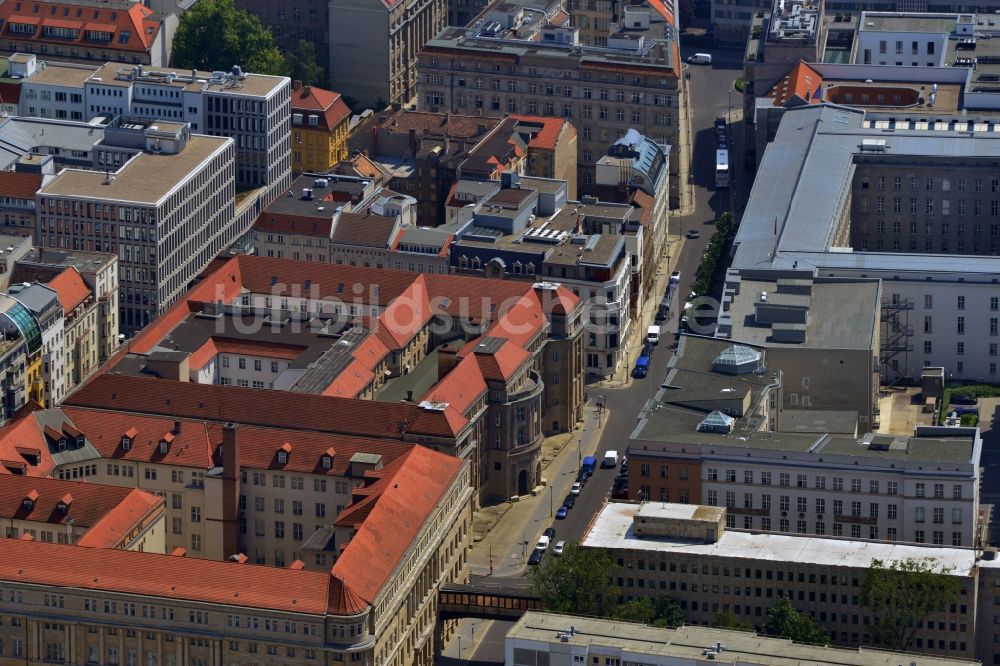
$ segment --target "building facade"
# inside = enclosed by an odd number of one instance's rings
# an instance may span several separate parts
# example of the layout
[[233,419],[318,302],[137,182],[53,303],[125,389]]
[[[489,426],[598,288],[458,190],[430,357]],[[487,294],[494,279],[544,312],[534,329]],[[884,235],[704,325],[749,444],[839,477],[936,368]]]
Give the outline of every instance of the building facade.
[[[920,654],[971,659],[976,653],[977,604],[976,551],[968,549],[915,546],[733,531],[716,524],[701,528],[701,539],[693,539],[684,527],[703,520],[707,507],[652,503],[609,503],[604,506],[581,541],[581,547],[603,549],[616,564],[611,574],[623,600],[669,594],[676,600],[689,623],[710,625],[718,612],[730,612],[741,621],[759,628],[767,623],[767,611],[781,595],[788,598],[798,611],[809,614],[828,631],[831,645],[853,647],[873,644],[867,628],[871,623],[870,612],[861,604],[860,580],[874,559],[892,561],[929,558],[947,568],[958,584],[958,600],[917,629],[912,649]],[[633,531],[645,529],[658,538],[644,539]]]
[[191,280],[202,271],[217,254],[249,229],[236,229],[233,210],[235,163],[234,140],[193,134],[186,125],[162,122],[157,124],[137,122],[120,127],[121,143],[138,142],[144,151],[133,156],[112,173],[66,169],[39,191],[37,203],[39,209],[38,236],[40,246],[65,250],[118,251],[121,311],[119,321],[122,331],[140,330],[186,291]]
[[292,91],[292,169],[295,174],[310,171],[325,172],[348,156],[347,142],[351,112],[339,93],[311,86],[302,86]]
[[[377,2],[373,0],[333,0],[329,5],[330,58],[328,71],[332,87],[357,101],[357,109],[374,108],[379,110],[393,103],[408,104],[418,95],[417,56],[423,46],[447,25],[448,5],[446,0],[421,0],[415,3],[391,2]],[[350,30],[342,29],[349,24]]]
[[[690,142],[687,132],[687,108],[685,86],[675,52],[676,32],[672,14],[661,15],[653,8],[637,9],[629,27],[619,26],[604,48],[581,44],[578,29],[565,25],[565,15],[558,4],[534,7],[508,3],[493,3],[482,21],[469,28],[449,28],[438,35],[425,46],[419,60],[420,85],[419,110],[498,116],[509,113],[562,117],[578,126],[578,189],[581,194],[591,194],[595,185],[595,162],[628,129],[636,129],[657,143],[670,146],[670,207],[675,208],[691,205],[688,181]],[[526,14],[543,12],[546,19],[523,23]]]

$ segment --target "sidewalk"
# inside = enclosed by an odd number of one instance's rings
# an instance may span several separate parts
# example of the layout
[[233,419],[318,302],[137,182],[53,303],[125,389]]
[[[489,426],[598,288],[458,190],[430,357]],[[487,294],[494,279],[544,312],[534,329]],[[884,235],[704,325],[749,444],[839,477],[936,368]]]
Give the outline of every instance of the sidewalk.
[[[631,373],[633,364],[643,350],[648,327],[654,322],[655,315],[664,295],[669,277],[678,256],[683,249],[685,239],[683,235],[668,235],[666,243],[667,247],[667,257],[661,257],[660,267],[655,276],[655,283],[648,299],[644,302],[637,321],[633,324],[631,333],[625,347],[626,351],[625,358],[611,379],[595,382],[588,386],[588,390],[593,393],[602,389],[626,388],[631,384],[632,378]],[[664,323],[668,323],[675,318],[676,309],[683,301],[676,295],[670,318]]]
[[521,574],[527,566],[523,558],[531,550],[523,545],[526,540],[532,547],[543,530],[552,520],[551,513],[561,506],[562,499],[569,491],[578,471],[580,458],[595,453],[610,412],[605,409],[601,415],[591,403],[584,407],[585,416],[582,428],[573,432],[573,437],[543,469],[543,475],[547,483],[545,489],[536,496],[524,498],[513,504],[483,538],[472,546],[469,556],[469,574],[474,575],[515,576]]

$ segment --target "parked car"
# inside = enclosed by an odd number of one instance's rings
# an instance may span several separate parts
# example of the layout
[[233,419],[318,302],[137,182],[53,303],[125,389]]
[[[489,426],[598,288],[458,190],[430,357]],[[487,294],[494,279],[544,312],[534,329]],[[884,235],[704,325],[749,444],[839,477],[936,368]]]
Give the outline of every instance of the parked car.
[[675,284],[679,282],[682,274],[678,271],[673,271],[669,279],[669,284]]
[[572,509],[576,502],[577,496],[571,493],[564,498],[563,502],[563,506],[568,507],[566,508]]
[[545,552],[541,550],[534,550],[529,557],[528,562],[529,565],[536,565],[540,564],[542,558]]
[[687,62],[691,64],[704,65],[712,65],[712,55],[705,53],[695,53],[687,58]]
[[580,471],[575,482],[582,487],[586,482],[590,475],[585,471]]
[[583,484],[579,482],[575,482],[571,488],[570,493],[574,495],[579,495],[582,489]]
[[550,539],[554,539],[556,532],[555,528],[550,526],[544,530],[543,535]]
[[667,305],[661,304],[658,308],[655,319],[658,322],[664,322],[669,316],[669,309]]
[[539,550],[543,551],[547,550],[550,544],[550,537],[544,535],[540,537],[536,545],[535,550]]
[[555,518],[561,520],[566,518],[569,510],[567,506],[563,505],[557,510],[555,514]]
[[566,544],[564,540],[556,543],[553,549],[553,554],[557,556],[563,554]]
[[696,229],[690,229],[686,234],[687,238],[692,239],[696,239],[700,238],[700,231]]
[[960,405],[975,405],[978,403],[978,399],[974,395],[960,394],[951,394],[950,403]]

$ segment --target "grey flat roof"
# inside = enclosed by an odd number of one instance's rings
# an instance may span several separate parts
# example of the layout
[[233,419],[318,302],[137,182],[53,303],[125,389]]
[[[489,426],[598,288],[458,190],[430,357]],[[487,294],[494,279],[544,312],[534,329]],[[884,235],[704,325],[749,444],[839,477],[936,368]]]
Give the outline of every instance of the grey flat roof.
[[805,301],[801,305],[808,307],[806,338],[804,343],[787,343],[771,340],[772,327],[758,324],[754,320],[755,306],[761,292],[767,292],[769,304],[777,303],[784,294],[778,293],[776,281],[745,279],[740,282],[740,294],[734,297],[729,310],[732,320],[732,340],[759,345],[806,348],[841,349],[873,349],[880,315],[879,283],[875,280],[859,280],[847,279],[812,282],[812,296],[791,295]]
[[922,655],[917,656],[883,650],[853,649],[816,646],[794,643],[790,640],[760,636],[752,632],[687,625],[672,630],[610,619],[600,619],[533,611],[529,611],[507,632],[507,638],[543,643],[562,643],[557,634],[574,630],[567,643],[576,647],[621,650],[631,655],[646,655],[674,659],[679,663],[700,663],[704,658],[704,648],[721,642],[726,650],[715,659],[723,663],[749,663],[776,666],[895,666],[916,661],[923,666],[978,666],[978,661],[953,659]]
[[850,248],[833,248],[834,234],[847,206],[855,167],[854,160],[865,140],[884,140],[886,156],[909,155],[944,161],[982,159],[992,162],[1000,157],[1000,133],[922,129],[888,130],[865,126],[866,112],[830,104],[822,104],[790,109],[784,113],[775,140],[768,145],[757,173],[735,242],[732,268],[744,271],[771,269],[813,271],[827,266],[854,265],[860,262],[895,270],[923,273],[936,267],[958,271],[1000,273],[1000,258],[945,255],[853,253]]
[[895,13],[885,12],[863,12],[859,26],[859,31],[897,32],[939,34],[949,34],[955,31],[957,23],[957,15],[930,13],[902,12]]

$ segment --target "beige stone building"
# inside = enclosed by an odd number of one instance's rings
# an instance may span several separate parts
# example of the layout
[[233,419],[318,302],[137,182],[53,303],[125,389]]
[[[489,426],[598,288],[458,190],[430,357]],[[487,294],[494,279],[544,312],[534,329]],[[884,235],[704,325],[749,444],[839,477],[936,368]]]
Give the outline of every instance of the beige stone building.
[[[509,113],[563,117],[578,128],[578,193],[591,195],[595,182],[595,163],[628,129],[635,129],[655,142],[672,147],[669,158],[670,207],[689,206],[691,193],[688,181],[690,142],[687,132],[686,89],[678,56],[673,14],[658,3],[630,7],[628,24],[614,25],[603,47],[582,44],[579,30],[558,3],[534,3],[524,0],[520,2],[494,2],[483,11],[482,20],[468,28],[451,27],[437,35],[421,52],[418,64],[420,79],[419,110],[497,116]],[[538,16],[538,20],[525,21],[527,15]]]

